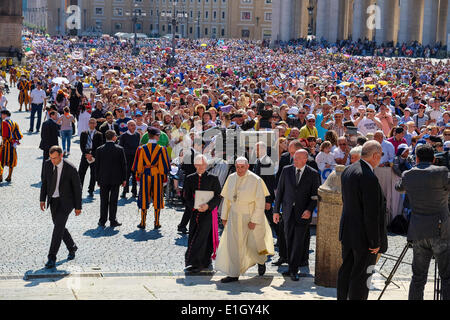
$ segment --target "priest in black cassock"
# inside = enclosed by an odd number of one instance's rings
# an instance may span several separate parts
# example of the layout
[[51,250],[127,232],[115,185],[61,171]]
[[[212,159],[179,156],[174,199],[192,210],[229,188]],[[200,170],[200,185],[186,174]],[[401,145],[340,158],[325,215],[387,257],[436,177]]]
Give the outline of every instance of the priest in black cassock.
[[[214,235],[213,232],[213,223],[217,223],[217,219],[212,218],[213,210],[220,204],[221,196],[220,198],[221,189],[219,181],[217,177],[206,172],[207,165],[207,161],[206,157],[200,154],[195,157],[194,164],[196,168],[196,172],[187,176],[184,182],[183,193],[187,209],[192,211],[189,227],[188,249],[185,255],[185,264],[188,272],[197,273],[210,266],[214,247],[213,242]],[[209,191],[213,191],[214,195],[212,199],[205,204],[201,204],[198,209],[194,209],[195,199],[195,190]]]

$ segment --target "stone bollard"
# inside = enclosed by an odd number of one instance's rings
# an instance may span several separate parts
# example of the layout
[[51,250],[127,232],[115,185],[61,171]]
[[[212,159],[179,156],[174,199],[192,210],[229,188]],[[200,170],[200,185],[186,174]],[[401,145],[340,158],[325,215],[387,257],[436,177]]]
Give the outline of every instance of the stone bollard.
[[337,165],[334,171],[330,174],[325,182],[318,190],[319,199],[318,204],[318,217],[316,233],[316,243],[315,280],[315,284],[320,286],[336,288],[337,284],[337,277],[339,269],[342,263],[341,248],[341,244],[339,240],[339,226],[342,213],[341,179],[341,175],[345,168],[343,165]]

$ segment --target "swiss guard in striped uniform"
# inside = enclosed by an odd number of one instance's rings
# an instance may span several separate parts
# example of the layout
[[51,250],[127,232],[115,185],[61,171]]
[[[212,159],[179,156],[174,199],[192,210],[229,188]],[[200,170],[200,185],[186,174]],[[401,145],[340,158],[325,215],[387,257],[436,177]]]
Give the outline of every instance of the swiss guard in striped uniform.
[[160,221],[160,211],[164,206],[164,192],[163,183],[169,172],[170,168],[170,163],[167,149],[157,144],[160,134],[160,130],[151,126],[148,130],[149,142],[141,146],[137,149],[132,169],[140,183],[140,188],[138,196],[138,206],[141,211],[141,222],[137,227],[141,229],[145,229],[146,223],[147,210],[152,201],[155,212],[155,221],[154,225],[155,229],[161,228]]
[[29,92],[31,89],[31,82],[27,80],[25,75],[23,73],[20,80],[18,84],[19,94],[18,99],[20,106],[19,112],[20,111],[22,111],[22,105],[25,104],[25,111],[29,111],[29,106],[31,101],[30,97]]
[[[17,156],[16,147],[19,143],[23,136],[20,131],[18,124],[10,119],[11,113],[7,110],[1,110],[1,117],[2,119],[1,126],[2,144],[0,150],[0,167],[9,166],[9,173],[7,179],[5,180],[10,183],[13,169],[17,164]],[[2,175],[0,175],[0,183],[3,179]],[[2,169],[0,172],[2,173]]]

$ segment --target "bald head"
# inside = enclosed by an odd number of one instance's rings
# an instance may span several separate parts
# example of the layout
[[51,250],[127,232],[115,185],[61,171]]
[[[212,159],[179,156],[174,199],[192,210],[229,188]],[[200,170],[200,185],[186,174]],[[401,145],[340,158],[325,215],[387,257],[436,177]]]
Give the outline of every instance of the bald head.
[[375,132],[374,136],[374,140],[381,144],[384,138],[384,134],[383,131],[379,130],[376,132]]
[[308,153],[306,150],[302,149],[295,151],[293,158],[294,166],[299,169],[302,169],[306,164],[308,160]]

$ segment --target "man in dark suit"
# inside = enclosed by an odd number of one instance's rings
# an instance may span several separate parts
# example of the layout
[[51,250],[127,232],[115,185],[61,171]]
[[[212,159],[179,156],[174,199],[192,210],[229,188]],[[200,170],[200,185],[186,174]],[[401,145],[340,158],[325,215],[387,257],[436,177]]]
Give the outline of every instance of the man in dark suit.
[[97,123],[96,119],[92,118],[89,121],[89,130],[83,131],[80,135],[80,146],[82,153],[79,169],[79,173],[82,187],[84,186],[84,179],[88,168],[90,168],[90,181],[88,191],[89,197],[93,197],[93,194],[95,186],[95,160],[94,156],[97,148],[103,145],[103,134],[95,129]]
[[59,135],[60,125],[58,125],[56,121],[58,120],[58,115],[57,111],[52,110],[49,115],[50,119],[46,120],[42,125],[41,132],[41,141],[39,147],[43,152],[43,160],[44,162],[49,159],[49,150],[51,147],[59,144],[58,139]]
[[433,148],[429,145],[422,145],[416,148],[416,160],[417,166],[403,173],[402,178],[396,185],[396,191],[406,191],[412,211],[409,224],[407,239],[413,244],[413,259],[412,268],[413,274],[409,290],[409,300],[423,300],[424,288],[427,281],[428,272],[431,256],[435,257],[442,283],[442,300],[450,300],[450,224],[448,202],[450,184],[448,168],[444,166],[436,166],[432,165],[434,158]]
[[[299,140],[294,140],[289,143],[288,152],[283,153],[280,158],[278,170],[276,174],[276,179],[275,183],[277,187],[283,168],[293,164],[293,157],[296,151],[304,148]],[[279,256],[279,260],[275,262],[272,262],[272,265],[279,266],[283,264],[288,262],[287,255],[287,251],[285,239],[284,228],[283,217],[280,217],[280,223],[278,223],[276,229],[278,249]],[[309,246],[309,237],[305,237],[305,245]],[[304,260],[302,264],[304,266]]]
[[308,152],[302,149],[295,152],[294,157],[294,165],[285,167],[280,177],[277,189],[275,203],[273,218],[275,223],[279,223],[280,219],[280,208],[282,208],[289,269],[289,271],[283,275],[289,275],[293,281],[299,281],[298,269],[301,265],[302,259],[305,254],[305,250],[310,250],[305,245],[305,240],[310,223],[312,219],[312,214],[317,204],[317,191],[320,184],[320,177],[317,171],[313,169],[306,164],[308,160]]
[[106,143],[98,148],[97,148],[95,157],[96,161],[95,169],[96,169],[95,177],[100,187],[101,210],[100,219],[97,225],[104,227],[109,215],[110,226],[114,227],[122,225],[116,219],[117,207],[120,185],[125,187],[126,183],[126,176],[127,168],[124,150],[121,146],[115,144],[117,137],[115,131],[111,130],[107,130],[105,135],[106,139]]
[[140,135],[136,129],[136,124],[134,120],[131,120],[127,123],[128,131],[121,135],[119,139],[119,145],[123,147],[126,156],[127,166],[126,185],[122,193],[121,197],[126,199],[126,195],[129,191],[130,182],[129,181],[131,175],[132,181],[132,195],[135,199],[137,196],[137,185],[136,176],[132,172],[132,168],[137,150],[140,144]]
[[387,235],[385,219],[386,201],[376,176],[372,170],[379,165],[382,155],[382,147],[376,140],[365,142],[362,149],[361,159],[345,169],[341,177],[343,208],[340,224],[339,240],[341,241],[343,262],[338,273],[337,288],[337,300],[367,300],[369,291],[368,280],[371,274],[371,267],[376,265],[377,253],[384,253],[387,249]]
[[99,131],[103,134],[104,140],[105,142],[105,137],[106,131],[111,130],[115,131],[117,136],[120,136],[120,132],[119,127],[117,123],[115,123],[113,115],[111,112],[107,112],[105,116],[106,117],[106,121],[100,126]]
[[68,260],[73,260],[75,257],[75,253],[78,249],[73,240],[69,232],[65,226],[69,215],[74,208],[76,216],[80,216],[82,207],[81,190],[81,185],[78,173],[75,167],[67,161],[63,159],[63,150],[58,146],[52,146],[49,151],[50,157],[44,164],[42,178],[42,183],[40,193],[40,209],[45,212],[47,201],[47,207],[50,206],[51,213],[54,226],[50,248],[48,256],[48,261],[45,266],[48,269],[54,268],[56,263],[56,257],[62,240],[69,251]]

